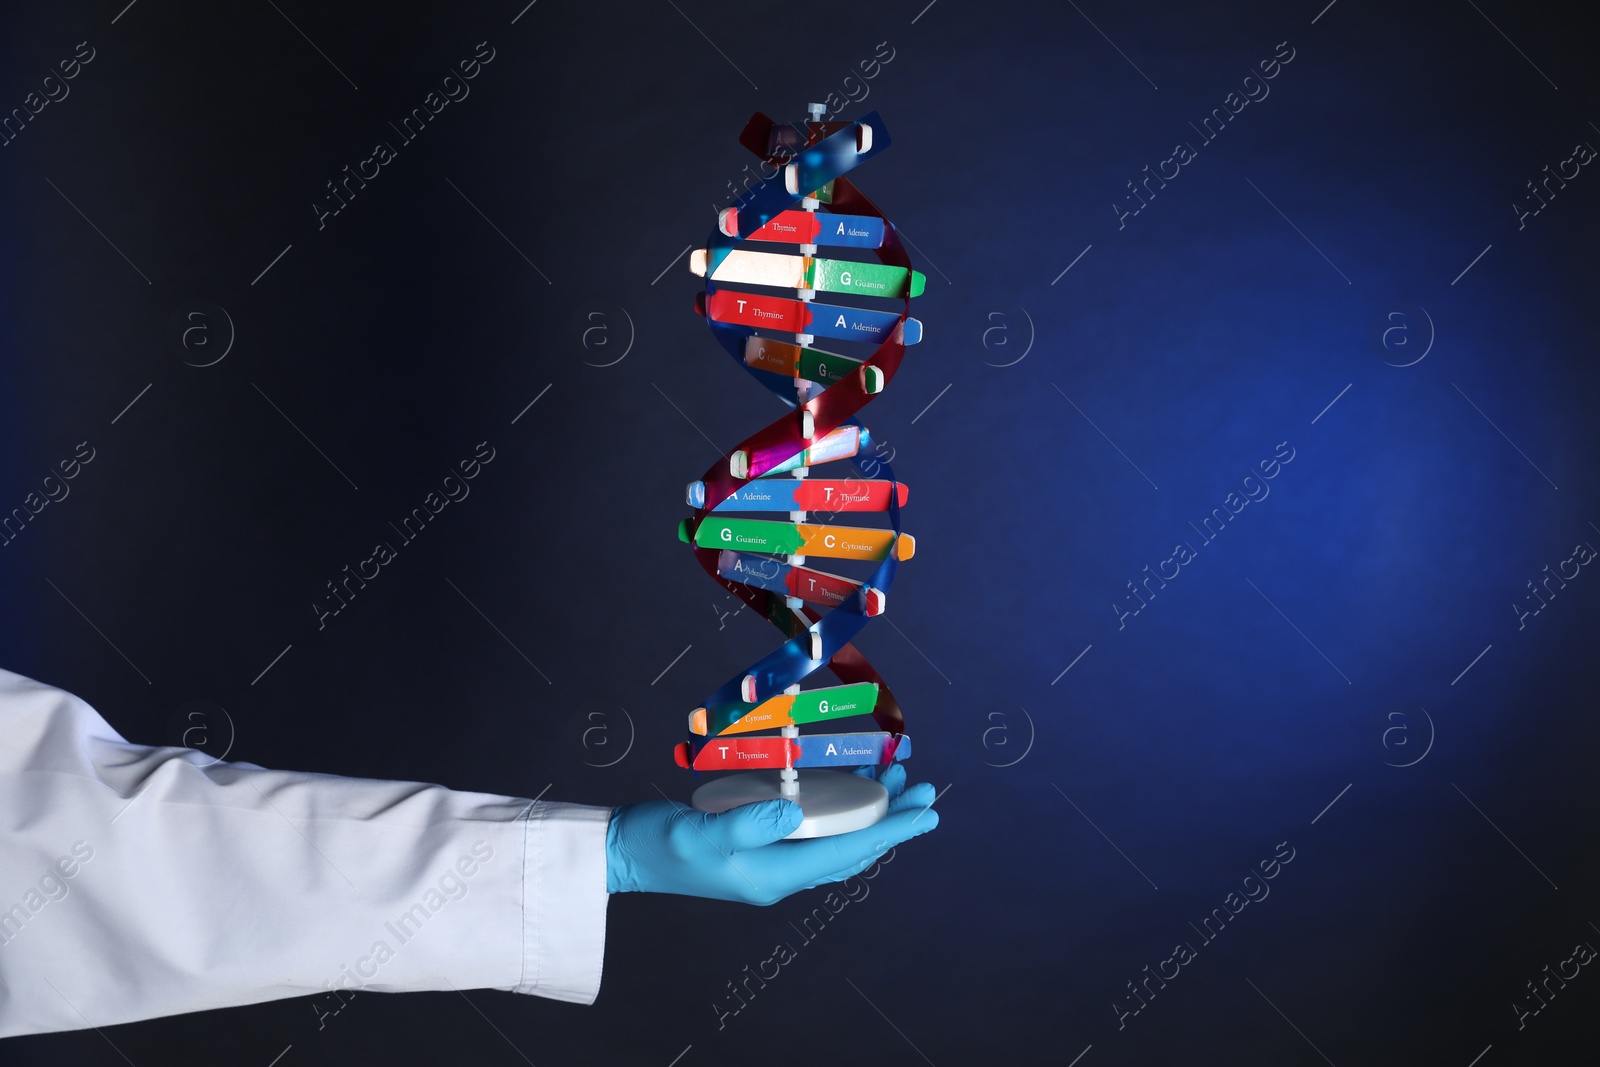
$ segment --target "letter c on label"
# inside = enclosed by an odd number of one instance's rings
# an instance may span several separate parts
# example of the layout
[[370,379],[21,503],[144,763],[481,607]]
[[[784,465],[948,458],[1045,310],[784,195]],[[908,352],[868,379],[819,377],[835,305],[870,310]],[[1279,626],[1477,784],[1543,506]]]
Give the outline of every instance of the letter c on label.
[[835,546],[835,539],[834,535],[830,534],[825,536],[824,541],[825,546],[831,548]]

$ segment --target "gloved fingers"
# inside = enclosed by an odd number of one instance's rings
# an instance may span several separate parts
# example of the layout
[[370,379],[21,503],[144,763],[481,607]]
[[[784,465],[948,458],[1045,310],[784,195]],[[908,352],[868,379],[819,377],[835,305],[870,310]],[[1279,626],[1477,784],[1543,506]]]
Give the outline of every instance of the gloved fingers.
[[855,768],[852,773],[859,776],[870,778],[884,785],[888,791],[891,802],[903,790],[906,779],[906,771],[904,765],[897,763],[891,763],[886,766],[882,765],[871,765]]
[[[921,811],[929,808],[936,798],[936,791],[931,783],[920,783],[903,789],[896,796],[892,791],[889,809],[890,814],[907,810]],[[918,820],[917,827],[921,827],[922,821]]]
[[901,763],[892,763],[881,769],[876,779],[887,789],[892,811],[895,800],[905,791],[907,776],[906,768]]
[[760,848],[781,840],[798,828],[803,816],[800,806],[791,800],[778,798],[738,806],[719,813],[705,815],[700,829],[715,848],[724,853]]
[[842,880],[865,869],[889,849],[911,838],[934,829],[938,821],[936,812],[929,810],[925,812],[911,811],[893,813],[872,826],[845,834],[785,843],[773,860],[792,870],[795,886],[802,887]]
[[880,861],[891,849],[886,848],[880,851],[876,851],[848,867],[838,870],[819,878],[806,888],[814,888],[822,884],[840,882],[852,877],[859,875]]
[[[829,839],[861,853],[875,856],[912,838],[928,832],[937,827],[939,820],[937,811],[923,805],[892,812],[873,826]],[[847,862],[854,857],[847,855],[843,857]],[[932,787],[926,786],[931,793]]]
[[809,890],[825,884],[841,882],[861,874],[879,860],[881,856],[872,856],[849,868],[829,874],[818,879],[804,888]]

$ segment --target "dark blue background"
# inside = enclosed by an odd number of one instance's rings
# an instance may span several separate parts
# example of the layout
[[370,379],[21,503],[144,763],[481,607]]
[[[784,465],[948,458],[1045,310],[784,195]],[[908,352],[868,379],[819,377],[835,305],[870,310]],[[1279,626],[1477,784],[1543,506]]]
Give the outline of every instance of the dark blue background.
[[[130,740],[175,744],[196,705],[251,763],[603,804],[692,791],[669,757],[687,710],[776,639],[707,579],[673,536],[685,483],[782,409],[727,361],[696,317],[684,262],[752,158],[734,140],[752,110],[798,119],[887,43],[893,54],[845,116],[880,109],[896,143],[854,177],[912,242],[927,338],[864,417],[914,492],[904,520],[921,547],[859,643],[898,694],[917,745],[912,774],[942,789],[940,830],[911,844],[744,1010],[719,1022],[714,1004],[818,903],[816,892],[762,910],[673,897],[626,897],[611,904],[604,988],[593,1008],[496,993],[359,996],[320,1031],[309,999],[6,1043],[5,1063],[572,1063],[871,1062],[1497,1064],[1594,1062],[1597,979],[1585,971],[1519,1031],[1524,984],[1600,935],[1592,774],[1600,581],[1586,568],[1519,630],[1527,583],[1600,536],[1595,474],[1595,176],[1586,168],[1520,231],[1511,205],[1580,141],[1597,144],[1592,33],[1564,11],[1495,3],[1171,6],[909,3],[781,9],[717,3],[395,6],[112,4],[5,15],[0,107],[12,108],[85,38],[96,57],[0,154],[1,508],[10,510],[85,439],[96,457],[0,556],[7,667],[79,693]],[[497,457],[427,531],[320,632],[311,603],[485,439]],[[485,39],[496,58],[321,231],[311,203]],[[1192,929],[1284,841],[1295,857],[1213,944]],[[1210,545],[1191,530],[1283,441],[1295,457]],[[1282,41],[1295,57],[1211,144],[1192,130]],[[179,345],[173,324],[199,301],[224,307],[237,335],[227,358]],[[1121,228],[1113,205],[1181,139],[1199,156]],[[1184,540],[1198,557],[1122,629],[1112,605]],[[1200,954],[1119,1030],[1130,983],[1183,941]]]

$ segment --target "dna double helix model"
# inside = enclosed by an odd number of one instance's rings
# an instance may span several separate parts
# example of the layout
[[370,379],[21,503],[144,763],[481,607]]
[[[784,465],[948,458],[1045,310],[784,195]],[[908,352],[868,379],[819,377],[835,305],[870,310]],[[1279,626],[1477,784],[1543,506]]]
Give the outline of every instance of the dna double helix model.
[[[747,438],[687,489],[693,513],[678,530],[708,574],[784,634],[784,644],[716,689],[689,717],[690,739],[674,749],[677,765],[699,772],[743,772],[709,780],[695,791],[693,805],[708,812],[782,795],[799,803],[805,816],[792,838],[828,836],[869,826],[886,815],[889,797],[874,772],[910,755],[901,708],[887,686],[852,642],[869,618],[884,613],[898,563],[911,558],[916,542],[900,528],[908,491],[855,414],[889,385],[909,345],[921,340],[921,323],[909,311],[926,284],[884,214],[844,176],[891,145],[889,133],[876,111],[856,121],[821,121],[826,109],[813,103],[809,121],[783,125],[758,112],[748,123],[739,141],[763,160],[769,175],[722,211],[705,247],[691,253],[689,269],[706,280],[695,304],[717,341],[736,362],[794,410]],[[833,733],[833,720],[872,715],[876,731]],[[814,467],[847,460],[861,476],[809,477]],[[825,666],[842,684],[801,690],[799,682]],[[856,577],[808,566],[812,556],[869,571]],[[861,513],[883,513],[887,528],[808,519],[865,521]],[[800,733],[801,724],[827,724],[825,732]],[[834,351],[811,347],[821,338]],[[746,517],[763,511],[783,518]]]

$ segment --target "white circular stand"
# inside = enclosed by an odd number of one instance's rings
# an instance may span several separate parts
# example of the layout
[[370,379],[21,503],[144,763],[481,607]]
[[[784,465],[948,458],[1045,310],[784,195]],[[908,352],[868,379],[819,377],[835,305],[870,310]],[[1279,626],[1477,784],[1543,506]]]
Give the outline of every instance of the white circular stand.
[[[799,793],[788,797],[801,805],[804,815],[801,825],[785,839],[791,840],[830,836],[871,826],[886,816],[888,809],[888,796],[886,788],[874,779],[845,772],[825,770],[799,770]],[[699,811],[720,812],[739,805],[780,797],[780,770],[744,772],[708,781],[693,793],[692,804]]]

